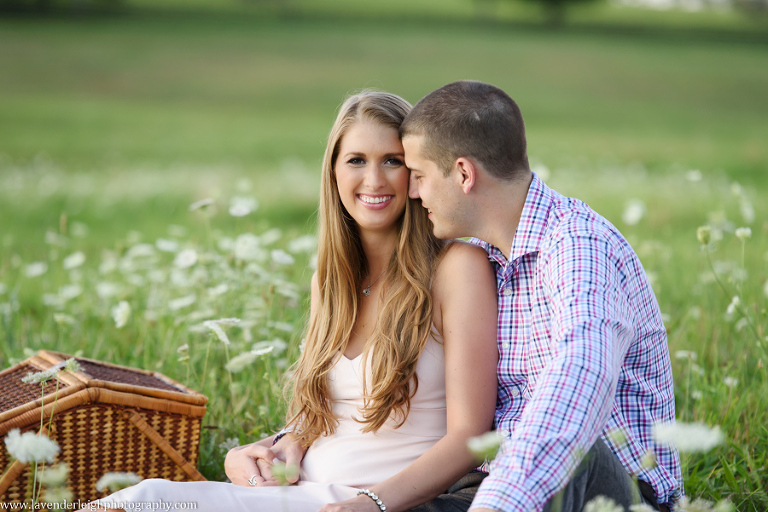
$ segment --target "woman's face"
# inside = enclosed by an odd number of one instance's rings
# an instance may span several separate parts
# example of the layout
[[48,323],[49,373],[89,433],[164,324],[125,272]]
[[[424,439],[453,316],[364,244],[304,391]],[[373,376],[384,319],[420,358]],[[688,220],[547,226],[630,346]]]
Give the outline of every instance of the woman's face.
[[366,231],[377,232],[395,230],[397,222],[403,213],[408,199],[409,172],[404,162],[404,151],[396,129],[363,119],[357,121],[350,127],[342,138],[335,165],[336,183],[342,203],[348,212],[358,225],[362,233]]

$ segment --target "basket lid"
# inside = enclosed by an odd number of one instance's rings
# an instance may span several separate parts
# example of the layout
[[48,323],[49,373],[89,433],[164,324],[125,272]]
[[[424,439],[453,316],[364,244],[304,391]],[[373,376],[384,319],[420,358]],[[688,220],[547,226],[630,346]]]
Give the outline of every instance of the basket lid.
[[63,353],[53,351],[41,350],[36,355],[41,359],[49,362],[50,366],[63,365],[66,360],[72,358],[78,363],[81,369],[76,372],[61,372],[62,380],[69,374],[88,387],[100,387],[117,391],[128,392],[151,397],[168,399],[194,405],[205,405],[208,401],[207,397],[188,387],[157,372],[117,365],[83,357],[73,357]]

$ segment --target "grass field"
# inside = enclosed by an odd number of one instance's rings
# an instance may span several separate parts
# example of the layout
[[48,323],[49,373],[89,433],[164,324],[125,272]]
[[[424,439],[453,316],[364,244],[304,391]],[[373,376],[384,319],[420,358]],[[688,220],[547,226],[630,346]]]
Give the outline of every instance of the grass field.
[[[710,500],[729,499],[741,510],[760,512],[768,508],[768,380],[765,375],[768,256],[768,179],[768,51],[757,25],[732,15],[673,16],[657,26],[656,12],[634,19],[608,8],[588,19],[589,8],[575,13],[573,26],[557,33],[537,25],[532,11],[518,19],[513,7],[502,7],[499,23],[478,22],[464,3],[447,2],[437,19],[402,3],[380,3],[381,14],[356,13],[340,0],[320,7],[299,3],[301,16],[224,9],[216,15],[174,15],[172,1],[161,15],[145,11],[116,16],[0,19],[0,362],[4,367],[43,347],[161,371],[212,397],[202,451],[202,469],[209,478],[221,478],[222,444],[234,437],[244,442],[281,426],[280,376],[298,352],[311,268],[312,242],[320,157],[335,110],[347,93],[365,87],[384,88],[413,101],[449,81],[468,77],[504,87],[519,103],[526,118],[531,159],[555,189],[585,199],[623,231],[643,259],[666,319],[676,379],[678,418],[721,426],[729,441],[715,451],[684,456],[687,493]],[[200,324],[207,319],[238,317],[242,323],[226,329],[232,344],[224,345]],[[226,213],[233,197],[258,199],[259,209],[241,218]],[[715,274],[696,236],[697,226],[710,225],[716,238],[710,248]],[[125,326],[117,328],[111,311],[122,300],[132,309]],[[211,208],[189,211],[190,203],[212,197]],[[752,236],[741,242],[734,230],[749,225]],[[742,306],[729,306],[737,295]]]

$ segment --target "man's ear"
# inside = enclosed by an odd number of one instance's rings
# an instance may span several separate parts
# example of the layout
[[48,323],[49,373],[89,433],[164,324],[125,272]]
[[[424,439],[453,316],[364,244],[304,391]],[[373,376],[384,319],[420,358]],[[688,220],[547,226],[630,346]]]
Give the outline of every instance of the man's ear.
[[456,172],[456,178],[464,193],[467,194],[474,188],[478,177],[478,169],[476,164],[470,159],[463,157],[459,157],[456,161],[454,165]]

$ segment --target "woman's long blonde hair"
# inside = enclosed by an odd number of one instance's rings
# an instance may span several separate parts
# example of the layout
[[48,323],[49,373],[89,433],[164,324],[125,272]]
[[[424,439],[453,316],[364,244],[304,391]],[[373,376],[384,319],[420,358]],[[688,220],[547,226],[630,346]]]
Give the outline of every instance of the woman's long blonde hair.
[[[304,350],[294,369],[288,413],[288,425],[307,446],[320,436],[333,434],[338,423],[333,413],[328,381],[328,373],[346,348],[358,312],[361,288],[368,273],[368,266],[355,222],[342,205],[337,186],[334,168],[342,138],[353,123],[363,119],[397,129],[411,108],[410,104],[398,96],[378,91],[365,91],[348,98],[342,105],[330,134],[323,161],[319,210],[319,240],[317,274],[319,294],[307,329]],[[426,211],[418,201],[408,198],[403,216],[398,221],[398,242],[385,273],[379,313],[373,334],[366,343],[363,356],[365,362],[370,351],[370,382],[366,381],[364,393],[365,406],[360,419],[364,432],[376,431],[392,416],[399,426],[405,421],[410,409],[410,400],[419,384],[414,370],[432,329],[431,279],[443,243],[434,237]]]

